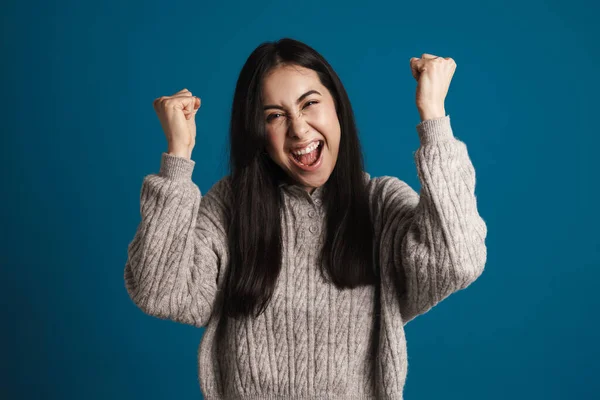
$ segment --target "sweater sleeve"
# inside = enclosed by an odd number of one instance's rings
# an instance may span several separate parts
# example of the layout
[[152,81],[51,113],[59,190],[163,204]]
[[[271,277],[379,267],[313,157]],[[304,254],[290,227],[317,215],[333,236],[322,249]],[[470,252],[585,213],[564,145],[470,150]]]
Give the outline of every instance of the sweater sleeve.
[[226,197],[228,183],[223,179],[218,182],[203,196],[191,178],[195,161],[163,152],[159,173],[146,176],[143,181],[140,198],[141,221],[128,248],[124,274],[125,286],[132,301],[144,312],[153,316],[199,327],[206,325],[212,312],[216,294],[220,268],[227,262],[226,220],[227,216]]
[[395,177],[382,177],[380,183],[382,199],[382,220],[383,228],[380,245],[395,272],[391,276],[396,278],[401,313],[404,324],[426,312],[453,293],[467,287],[483,273],[487,252],[485,242],[488,227],[478,213],[475,192],[475,172],[464,143],[453,136],[449,116],[439,118],[426,120],[417,125],[420,144],[414,155],[421,186],[420,195],[407,184]]

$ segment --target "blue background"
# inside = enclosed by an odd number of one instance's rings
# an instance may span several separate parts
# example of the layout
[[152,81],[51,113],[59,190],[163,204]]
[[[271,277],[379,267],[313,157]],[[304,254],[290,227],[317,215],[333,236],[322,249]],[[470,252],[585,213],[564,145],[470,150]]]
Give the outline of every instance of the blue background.
[[414,102],[416,83],[409,69],[409,59],[427,53],[454,58],[458,65],[445,104],[455,135],[467,144],[476,171],[478,208],[488,226],[486,270],[479,280],[406,326],[410,365],[405,390],[406,399],[588,399],[599,392],[598,291],[600,252],[598,198],[599,190],[598,61],[597,1],[518,1],[336,2],[197,2],[113,1],[87,2],[4,2],[2,17],[2,160],[4,167],[2,191],[1,267],[4,345],[0,396],[4,399],[201,399],[197,376],[196,351],[204,330],[147,316],[134,306],[124,288],[123,273],[128,245],[140,220],[139,197],[143,176],[157,172],[167,144],[152,105],[154,98],[187,88],[201,98],[193,179],[204,193],[225,173],[229,113],[236,77],[249,53],[262,42],[289,36],[306,42],[324,55],[338,72],[350,95],[358,123],[368,172],[373,176],[394,175],[420,189],[413,154],[419,144],[415,127],[420,119]]

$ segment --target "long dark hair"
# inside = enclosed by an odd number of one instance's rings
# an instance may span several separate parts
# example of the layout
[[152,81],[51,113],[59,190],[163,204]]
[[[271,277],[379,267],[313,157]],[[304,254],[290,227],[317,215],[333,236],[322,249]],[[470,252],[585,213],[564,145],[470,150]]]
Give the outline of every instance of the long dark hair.
[[274,42],[261,43],[249,56],[240,73],[236,86],[233,100],[230,125],[230,180],[232,192],[232,210],[229,231],[230,264],[225,293],[225,312],[228,317],[246,316],[257,310],[256,316],[260,315],[270,301],[281,267],[282,250],[280,218],[280,207],[282,203],[278,186],[287,175],[266,153],[267,140],[261,90],[264,77],[274,68],[283,65],[298,65],[315,71],[321,82],[330,92],[334,99],[341,132],[337,162],[323,190],[323,202],[326,212],[326,238],[320,258],[321,273],[340,289],[372,284],[376,281],[376,272],[373,263],[373,230],[363,169],[363,158],[350,100],[339,78],[327,61],[316,50],[301,42],[288,37]]

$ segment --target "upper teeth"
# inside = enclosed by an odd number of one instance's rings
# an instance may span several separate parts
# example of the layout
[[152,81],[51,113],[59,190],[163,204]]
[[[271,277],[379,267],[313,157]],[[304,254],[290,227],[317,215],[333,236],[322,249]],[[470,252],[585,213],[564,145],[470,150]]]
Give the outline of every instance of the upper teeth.
[[293,151],[291,152],[297,155],[300,155],[309,153],[317,148],[319,144],[319,141],[315,141],[317,142],[314,142],[305,148],[301,150],[295,151]]

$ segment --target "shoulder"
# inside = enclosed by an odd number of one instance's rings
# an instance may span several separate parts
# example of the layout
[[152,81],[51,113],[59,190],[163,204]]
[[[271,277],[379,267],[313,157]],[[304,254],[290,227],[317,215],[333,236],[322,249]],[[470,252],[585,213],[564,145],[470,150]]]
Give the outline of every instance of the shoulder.
[[366,172],[364,172],[367,187],[367,191],[369,195],[370,202],[379,204],[391,201],[396,201],[400,200],[409,202],[414,201],[418,201],[418,194],[409,184],[395,176],[384,176],[374,177]]
[[411,212],[415,210],[419,202],[419,195],[409,184],[395,176],[387,176],[371,177],[369,174],[367,185],[367,189],[371,214],[376,231],[379,232],[387,226],[386,224],[393,224],[397,221],[403,220],[406,217],[411,215]]
[[231,183],[230,176],[228,174],[215,182],[202,197],[201,208],[228,215],[230,211],[231,201]]
[[215,182],[205,194],[204,197],[207,197],[211,199],[220,201],[224,202],[229,201],[232,192],[231,189],[231,179],[229,175],[226,175]]
[[208,190],[207,195],[210,193],[211,195],[216,196],[221,198],[228,197],[231,193],[231,177],[228,175],[226,175],[213,184],[211,188]]

